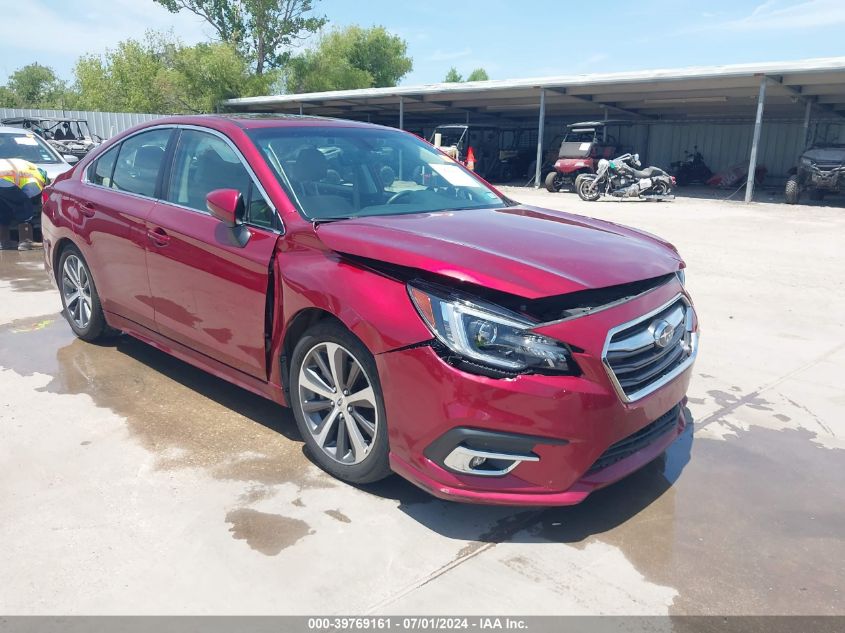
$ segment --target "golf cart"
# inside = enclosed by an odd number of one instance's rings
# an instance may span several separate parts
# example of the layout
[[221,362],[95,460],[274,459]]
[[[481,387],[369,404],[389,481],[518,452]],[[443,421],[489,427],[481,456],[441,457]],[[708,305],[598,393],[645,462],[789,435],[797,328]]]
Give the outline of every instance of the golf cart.
[[554,164],[553,170],[545,176],[545,188],[551,192],[558,192],[565,188],[574,189],[575,180],[580,174],[595,173],[598,160],[612,158],[620,152],[617,137],[609,133],[611,129],[618,131],[619,126],[629,124],[629,121],[619,120],[609,120],[607,121],[591,121],[569,124],[558,153],[558,158]]
[[4,125],[30,130],[45,140],[61,154],[75,156],[80,159],[102,142],[101,138],[90,133],[87,121],[83,119],[63,118],[17,117],[4,119],[0,122]]

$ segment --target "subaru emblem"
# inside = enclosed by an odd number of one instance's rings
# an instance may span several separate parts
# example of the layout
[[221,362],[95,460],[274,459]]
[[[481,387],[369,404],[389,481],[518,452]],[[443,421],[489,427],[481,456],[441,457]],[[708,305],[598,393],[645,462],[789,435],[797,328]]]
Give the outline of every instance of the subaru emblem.
[[674,326],[665,320],[659,320],[652,324],[651,330],[653,334],[655,346],[661,348],[667,347],[673,339],[675,330]]

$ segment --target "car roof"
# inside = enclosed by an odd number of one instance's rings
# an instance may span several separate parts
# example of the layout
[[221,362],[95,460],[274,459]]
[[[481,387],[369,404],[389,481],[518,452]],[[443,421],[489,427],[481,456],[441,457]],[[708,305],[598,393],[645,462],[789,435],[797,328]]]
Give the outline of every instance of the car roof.
[[144,127],[169,124],[198,125],[221,129],[232,126],[242,129],[253,129],[283,127],[295,127],[386,128],[378,125],[342,119],[306,115],[235,113],[228,114],[183,115],[162,117],[148,122]]

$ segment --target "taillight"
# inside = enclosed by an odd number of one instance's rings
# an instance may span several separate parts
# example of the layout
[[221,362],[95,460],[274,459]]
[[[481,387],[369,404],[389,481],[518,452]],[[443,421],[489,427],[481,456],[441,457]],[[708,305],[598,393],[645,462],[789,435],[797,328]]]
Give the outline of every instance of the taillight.
[[42,190],[41,195],[42,206],[46,204],[48,202],[50,194],[47,188],[46,188]]

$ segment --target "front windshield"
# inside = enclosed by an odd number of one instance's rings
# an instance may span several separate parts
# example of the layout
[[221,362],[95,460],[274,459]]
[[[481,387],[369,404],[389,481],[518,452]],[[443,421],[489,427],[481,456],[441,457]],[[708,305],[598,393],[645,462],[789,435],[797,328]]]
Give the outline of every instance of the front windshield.
[[308,220],[323,220],[482,208],[501,208],[509,203],[472,174],[434,148],[410,134],[386,129],[372,128],[312,127],[256,128],[248,132],[290,197]]
[[595,139],[595,132],[592,130],[587,131],[583,130],[569,130],[566,135],[563,142],[577,142],[581,143],[586,142],[593,142]]
[[31,133],[23,132],[19,133],[0,133],[0,158],[16,158],[39,164],[58,164],[60,161],[56,155],[43,140]]

